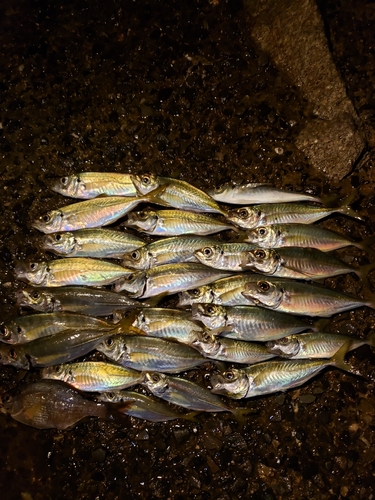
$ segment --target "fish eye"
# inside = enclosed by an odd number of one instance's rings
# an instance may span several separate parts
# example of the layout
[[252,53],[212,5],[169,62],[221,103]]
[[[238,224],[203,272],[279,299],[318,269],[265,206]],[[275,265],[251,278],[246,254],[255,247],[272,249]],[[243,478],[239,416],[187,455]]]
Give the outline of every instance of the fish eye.
[[249,213],[247,209],[240,209],[238,212],[238,216],[243,219],[246,219],[248,217]]
[[148,213],[144,211],[141,211],[137,213],[138,217],[141,219],[146,220],[148,216]]
[[211,305],[209,305],[208,307],[207,305],[206,312],[209,314],[213,314],[215,310],[215,308]]
[[258,287],[263,291],[269,291],[270,287],[270,284],[269,283],[265,281],[262,281],[258,283]]
[[4,337],[5,338],[9,338],[10,336],[8,328],[4,325],[3,324],[0,328],[0,335]]
[[141,181],[143,184],[148,185],[151,181],[151,180],[150,176],[144,175],[143,177],[142,175]]
[[12,349],[9,350],[9,356],[13,359],[17,359],[17,354],[16,350],[12,348]]
[[140,259],[140,253],[137,249],[136,251],[132,252],[131,257],[132,259],[137,261],[138,260]]
[[209,247],[205,247],[202,251],[203,254],[207,257],[208,257],[212,256],[213,252],[211,248]]
[[34,263],[30,263],[30,268],[32,271],[36,270],[38,266],[37,263],[33,262]]
[[262,236],[266,235],[267,231],[266,228],[262,227],[260,228],[259,228],[258,232],[260,236]]
[[61,234],[60,235],[59,233],[55,235],[55,239],[56,241],[60,241],[62,237]]
[[231,381],[235,379],[235,375],[234,372],[230,371],[223,373],[225,379],[229,381]]
[[125,276],[125,280],[126,280],[130,282],[133,280],[134,276],[134,274],[129,274],[131,275]]
[[3,403],[9,403],[11,400],[12,399],[10,395],[3,395],[2,398],[1,397]]
[[157,373],[153,373],[151,376],[153,382],[159,382],[161,379],[160,375]]
[[202,340],[205,342],[210,342],[211,340],[211,335],[207,332],[205,332],[202,336]]
[[66,186],[68,183],[68,177],[63,177],[60,179],[63,186]]
[[266,256],[266,254],[264,250],[257,250],[254,252],[254,256],[259,259],[264,259]]
[[261,217],[262,213],[261,211],[258,211],[257,214],[258,217]]
[[21,326],[17,325],[17,333],[20,334],[24,331],[23,330]]
[[79,184],[81,181],[81,179],[78,175],[76,179]]
[[111,400],[115,398],[115,393],[112,392],[108,392],[107,395],[108,399],[112,399]]
[[59,373],[61,369],[61,365],[56,365],[54,368],[55,373]]
[[193,290],[189,290],[188,292],[191,296],[196,297],[198,297],[200,294],[200,290],[198,289],[191,289]]
[[51,220],[51,218],[49,214],[44,214],[46,215],[42,216],[42,220],[47,223]]
[[114,342],[113,338],[109,338],[105,340],[106,345],[109,347],[113,346]]
[[33,296],[31,297],[35,299],[39,298],[39,292],[35,291],[33,292],[32,292],[31,296]]

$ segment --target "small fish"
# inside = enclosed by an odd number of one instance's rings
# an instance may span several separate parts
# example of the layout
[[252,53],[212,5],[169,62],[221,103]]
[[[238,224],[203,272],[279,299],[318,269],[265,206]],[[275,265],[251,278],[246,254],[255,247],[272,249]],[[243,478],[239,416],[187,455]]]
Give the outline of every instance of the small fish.
[[0,343],[0,365],[7,366],[12,366],[19,369],[25,370],[29,370],[31,366],[29,359],[23,345],[12,346],[14,345],[8,345],[4,343]]
[[73,286],[74,287],[57,287],[53,288],[45,287],[37,287],[39,288],[28,287],[17,292],[17,303],[22,307],[26,307],[43,312],[58,312],[69,311],[88,315],[103,316],[109,316],[115,311],[120,311],[142,307],[149,307],[146,303],[141,304],[128,296],[102,289]]
[[189,345],[195,336],[194,331],[201,331],[202,327],[198,322],[191,319],[190,313],[179,310],[181,309],[153,308],[143,309],[137,314],[132,325],[137,328],[145,332],[148,336],[168,339],[184,343]]
[[117,391],[105,392],[98,395],[96,399],[102,402],[111,403],[128,403],[129,407],[124,411],[127,415],[152,422],[161,422],[173,420],[181,418],[184,419],[191,419],[191,414],[185,414],[177,411],[171,406],[158,400],[137,392],[123,390],[125,391]]
[[182,235],[175,237],[167,238],[156,241],[142,247],[129,252],[123,256],[122,265],[139,270],[143,270],[165,264],[169,264],[181,262],[199,262],[194,254],[195,250],[201,248],[205,245],[212,245],[217,241],[210,237],[190,235]]
[[50,261],[26,263],[20,262],[16,265],[15,270],[16,278],[37,286],[57,287],[74,285],[101,286],[113,283],[122,277],[132,274],[133,270],[128,269],[113,263],[89,258],[66,258]]
[[169,373],[176,373],[194,368],[204,363],[206,360],[190,347],[183,344],[173,342],[159,338],[136,336],[133,337],[120,335],[107,338],[96,347],[97,350],[104,353],[106,357],[126,367],[141,371],[151,371],[156,370]]
[[160,236],[175,236],[187,234],[204,235],[213,234],[225,230],[236,229],[231,225],[209,216],[192,212],[177,210],[142,210],[144,211],[133,212],[129,214],[125,223],[126,226],[134,227],[143,232],[151,235]]
[[57,334],[65,330],[72,329],[86,329],[90,328],[107,329],[112,329],[114,325],[106,321],[85,315],[68,313],[46,313],[44,314],[20,316],[0,326],[0,341],[12,344],[21,344],[30,342],[39,338]]
[[128,252],[132,252],[142,246],[146,243],[139,237],[126,232],[97,228],[99,229],[84,229],[71,232],[61,232],[48,234],[43,237],[40,245],[42,250],[52,252],[58,255],[62,255],[70,257],[88,257],[97,258],[120,259]]
[[240,205],[249,204],[278,203],[282,203],[304,201],[309,201],[321,203],[321,199],[317,197],[303,193],[292,192],[278,189],[267,184],[253,183],[249,183],[237,186],[231,183],[227,183],[217,188],[209,189],[208,194],[214,199],[223,203]]
[[230,272],[221,271],[212,269],[199,263],[188,262],[190,263],[165,264],[145,271],[136,271],[123,279],[119,280],[115,284],[115,291],[120,291],[125,290],[130,293],[132,297],[139,298],[147,298],[162,294],[172,294],[209,283],[226,276],[230,276]]
[[248,266],[246,258],[249,251],[259,249],[248,243],[239,242],[237,243],[219,243],[201,248],[194,253],[197,259],[203,264],[212,268],[237,272],[238,271],[242,271]]
[[144,378],[141,372],[127,368],[111,363],[96,361],[80,362],[50,366],[43,369],[41,374],[44,379],[60,380],[82,391],[95,392],[101,392],[124,389],[140,383]]
[[230,210],[228,213],[227,220],[240,227],[246,229],[253,229],[260,226],[267,226],[273,224],[298,223],[301,224],[311,224],[334,213],[338,213],[359,219],[360,218],[350,207],[346,206],[335,208],[318,207],[306,204],[286,203],[282,204],[267,204],[248,206]]
[[140,175],[130,175],[131,179],[137,190],[142,195],[146,195],[153,192],[161,186],[166,186],[166,189],[159,195],[157,199],[160,204],[177,208],[182,210],[217,213],[225,215],[226,211],[219,206],[210,196],[187,182],[172,178],[165,177],[161,177],[151,174],[142,174]]
[[247,232],[245,240],[258,246],[264,248],[296,247],[315,248],[325,252],[331,251],[350,246],[355,246],[363,250],[367,250],[366,246],[361,242],[355,242],[335,232],[318,225],[308,224],[273,224],[271,225],[258,227]]
[[244,297],[253,303],[261,306],[279,311],[300,315],[317,316],[328,317],[332,315],[352,309],[364,306],[375,308],[375,302],[362,300],[344,293],[329,289],[316,285],[278,278],[263,279],[246,284],[242,293]]
[[220,334],[228,338],[235,338],[239,340],[254,341],[265,341],[284,337],[287,332],[291,334],[296,333],[313,328],[313,326],[290,314],[286,314],[275,311],[266,310],[257,306],[224,306],[216,304],[192,304],[192,314],[193,318],[203,322],[206,327],[211,329],[220,331]]
[[260,248],[242,253],[243,257],[243,266],[264,274],[278,277],[310,280],[315,280],[353,272],[360,278],[365,279],[368,273],[375,267],[375,263],[357,268],[346,264],[332,255],[314,248],[287,247],[287,248],[272,249]]
[[101,195],[116,196],[137,196],[137,191],[130,177],[130,174],[98,172],[82,172],[72,175],[63,177],[56,181],[51,187],[52,190],[68,197],[82,199],[90,199]]
[[199,411],[212,412],[231,411],[219,397],[214,395],[207,389],[198,385],[191,381],[157,372],[147,372],[143,383],[142,384],[154,395],[176,405],[192,410]]
[[375,346],[375,332],[373,332],[365,339],[361,339],[344,335],[329,333],[318,333],[306,333],[298,335],[290,335],[277,340],[271,340],[266,343],[266,347],[267,351],[277,356],[290,359],[314,359],[329,358],[333,356],[345,343],[350,342],[348,351],[353,350],[363,345]]
[[53,233],[61,231],[75,231],[81,229],[95,228],[111,224],[119,219],[132,210],[139,204],[143,202],[152,202],[153,197],[151,195],[143,197],[127,197],[115,196],[101,197],[72,204],[48,212],[40,217],[32,223],[33,227],[44,233]]
[[193,347],[198,350],[199,353],[208,358],[227,362],[246,364],[251,364],[261,362],[272,358],[275,355],[267,351],[266,347],[260,343],[244,341],[228,338],[217,337],[206,330],[201,332],[197,332],[194,340],[191,345]]
[[336,367],[346,371],[351,371],[344,361],[344,357],[347,352],[350,342],[346,342],[333,357],[327,360],[297,360],[269,361],[241,369],[233,369],[220,374],[215,374],[211,375],[212,393],[219,394],[227,396],[233,399],[238,399],[259,396],[286,390],[302,385],[324,369],[330,366]]
[[[103,403],[92,401],[83,397],[78,391],[62,382],[49,380],[40,380],[35,382],[26,384],[20,388],[2,395],[1,398],[1,406],[16,420],[24,424],[40,429],[46,429],[55,428],[63,430],[71,428],[81,420],[86,417],[92,416],[109,420],[118,419],[115,415],[116,411]],[[121,408],[125,409],[126,403]]]

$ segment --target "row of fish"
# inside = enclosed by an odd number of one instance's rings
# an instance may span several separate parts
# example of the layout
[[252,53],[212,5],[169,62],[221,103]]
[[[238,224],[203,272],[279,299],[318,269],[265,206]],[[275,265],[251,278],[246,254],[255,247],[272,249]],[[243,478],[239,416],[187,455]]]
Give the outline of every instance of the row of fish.
[[[52,188],[64,195],[85,200],[49,212],[33,222],[35,227],[45,233],[40,242],[42,249],[67,257],[39,263],[17,264],[16,276],[34,285],[19,291],[18,299],[20,306],[54,314],[23,316],[0,328],[0,336],[4,344],[0,350],[1,363],[25,368],[43,367],[42,376],[51,379],[25,385],[21,392],[2,396],[3,406],[17,419],[34,426],[68,428],[87,414],[113,419],[114,412],[101,406],[104,401],[117,405],[116,409],[138,417],[156,421],[191,416],[139,393],[119,390],[140,383],[156,396],[191,411],[241,411],[228,407],[216,394],[224,394],[234,399],[275,392],[300,385],[327,366],[333,365],[348,370],[343,358],[347,351],[365,343],[374,345],[373,334],[364,340],[319,332],[318,321],[313,323],[298,316],[326,316],[365,305],[374,308],[374,303],[294,279],[313,280],[353,271],[364,278],[374,265],[352,268],[325,252],[353,244],[370,253],[372,241],[357,243],[311,223],[336,212],[359,218],[347,206],[331,209],[308,204],[322,201],[311,195],[290,193],[261,184],[222,188],[206,194],[186,182],[150,175],[84,173],[60,179]],[[74,390],[101,392],[99,404],[85,398],[84,411],[72,411],[75,417],[36,423],[36,416],[46,411],[44,391],[51,396],[50,405],[60,406],[64,387],[68,395]],[[201,365],[207,361],[249,364],[248,368],[230,368],[211,376],[212,392],[187,379],[172,375]],[[142,202],[157,203],[177,210],[144,210],[128,214],[125,225],[151,235],[170,236],[147,244],[143,238],[126,231],[102,229],[125,215]],[[136,301],[180,292],[179,307],[191,306],[192,314],[179,310],[149,307],[152,303]],[[113,362],[90,361],[70,362],[95,350],[100,351]],[[106,316],[131,309],[127,316],[116,323],[81,315]],[[209,235],[230,229],[237,242],[223,242]],[[232,209],[222,208],[218,202],[229,204],[264,203]],[[293,358],[285,361],[266,361],[275,355]],[[224,221],[198,212],[209,212],[226,217]],[[104,286],[112,283],[115,291],[84,286]],[[122,259],[121,265],[98,259]],[[83,397],[78,391],[73,397],[80,402]],[[299,333],[310,329],[316,330],[311,333]]]

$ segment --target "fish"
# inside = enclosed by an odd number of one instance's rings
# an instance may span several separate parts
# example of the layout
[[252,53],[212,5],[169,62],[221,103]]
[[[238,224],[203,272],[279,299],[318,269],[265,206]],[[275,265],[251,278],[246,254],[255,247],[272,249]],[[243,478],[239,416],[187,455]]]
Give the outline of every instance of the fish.
[[101,286],[113,283],[122,277],[132,274],[133,270],[128,269],[113,263],[95,259],[85,258],[65,258],[61,259],[41,262],[31,262],[33,263],[20,262],[16,265],[15,270],[16,278],[24,281],[35,286],[57,287],[74,285]]
[[137,196],[137,191],[129,175],[131,174],[99,172],[81,172],[79,173],[62,177],[54,182],[51,186],[51,190],[68,197],[79,199],[91,199],[101,195],[116,196]]
[[107,338],[95,348],[110,359],[126,367],[141,371],[151,371],[155,370],[170,373],[176,373],[194,368],[202,364],[207,361],[197,351],[186,345],[159,338],[136,336],[131,337],[120,335]]
[[70,286],[53,288],[47,287],[29,287],[19,290],[16,295],[18,305],[43,312],[58,312],[69,311],[88,315],[101,316],[108,316],[112,314],[116,311],[120,311],[143,307],[148,307],[147,303],[141,303],[125,295],[107,290],[75,286]]
[[194,254],[201,263],[212,268],[236,272],[245,270],[249,266],[246,257],[251,250],[255,251],[259,248],[251,244],[243,242],[237,242],[235,243],[217,243],[213,245],[206,246],[195,251]]
[[261,362],[272,358],[274,355],[267,350],[265,346],[259,343],[245,341],[222,337],[218,337],[212,334],[208,331],[195,332],[197,333],[191,345],[193,347],[206,358],[233,363],[250,364]]
[[87,361],[83,362],[79,362],[56,365],[43,368],[40,375],[44,379],[60,380],[82,391],[93,392],[103,392],[124,389],[140,383],[144,377],[141,372],[112,363],[97,361]]
[[271,340],[266,343],[266,347],[267,351],[277,356],[290,359],[312,359],[329,358],[333,356],[345,343],[350,342],[348,351],[353,350],[363,345],[369,345],[375,348],[375,332],[372,332],[366,339],[362,339],[338,334],[330,333],[311,332],[298,335],[292,335],[286,336],[277,340]]
[[293,315],[270,310],[266,310],[257,306],[224,306],[217,304],[209,304],[199,303],[192,305],[192,317],[202,322],[208,328],[219,331],[220,335],[230,338],[249,341],[264,341],[282,338],[287,334],[299,333],[305,330],[314,328],[314,326]]
[[152,202],[153,198],[152,194],[144,197],[134,197],[106,196],[75,203],[50,211],[41,216],[32,222],[32,227],[46,234],[62,231],[75,231],[81,229],[86,229],[95,228],[111,224],[119,219],[132,210],[139,204],[143,202]]
[[209,195],[185,181],[172,178],[157,176],[153,174],[146,173],[138,175],[130,175],[131,179],[137,190],[142,195],[146,195],[153,192],[162,186],[166,187],[164,191],[158,195],[157,199],[159,203],[168,206],[177,208],[181,210],[215,213],[225,215],[226,211],[222,208]]
[[98,395],[96,399],[99,401],[109,403],[129,403],[129,407],[125,411],[126,415],[153,422],[161,422],[173,420],[181,418],[184,419],[191,419],[191,413],[185,414],[177,411],[170,405],[162,402],[156,399],[138,392],[122,390],[124,391],[117,391],[105,392]]
[[181,309],[153,308],[143,309],[137,314],[132,325],[137,328],[143,331],[147,336],[167,339],[188,344],[195,338],[194,331],[203,331],[202,327],[198,322],[191,319],[190,313],[179,310]]
[[314,248],[287,247],[287,248],[272,249],[260,248],[242,253],[243,257],[243,267],[251,269],[264,274],[278,277],[311,280],[315,280],[353,272],[360,278],[365,279],[368,273],[372,271],[375,267],[375,263],[359,267],[354,267],[346,264],[332,255]]
[[310,224],[335,213],[343,214],[361,220],[361,219],[349,206],[345,206],[334,208],[318,207],[306,204],[288,203],[279,203],[277,204],[266,204],[247,206],[230,210],[228,211],[227,220],[235,225],[245,229],[253,229],[260,226],[267,226],[273,224],[297,223],[302,224]]
[[280,203],[304,201],[316,202],[321,203],[321,199],[318,197],[304,193],[299,193],[278,189],[267,184],[257,183],[248,183],[241,185],[234,185],[231,183],[227,183],[215,188],[208,189],[208,194],[215,200],[228,204],[235,204],[240,205],[249,204]]
[[128,215],[125,224],[128,227],[134,227],[139,230],[150,235],[161,236],[175,236],[188,234],[203,235],[207,235],[216,233],[227,230],[235,230],[234,226],[226,222],[223,222],[208,215],[179,210],[143,210],[141,211],[133,212]]
[[298,247],[315,248],[324,252],[328,252],[349,246],[354,246],[360,249],[367,251],[367,247],[361,242],[355,242],[336,232],[330,230],[318,225],[310,224],[272,224],[267,226],[261,226],[248,231],[244,241],[246,241],[263,248]]
[[[71,428],[85,417],[96,417],[108,420],[119,420],[116,416],[117,411],[104,403],[96,402],[85,398],[75,389],[60,381],[48,380],[38,380],[38,381],[22,385],[20,388],[6,393],[1,396],[1,405],[6,412],[10,414],[12,418],[22,423],[38,429],[49,429],[54,428],[62,430]],[[123,403],[121,410],[126,408],[126,403]]]
[[115,259],[121,259],[125,253],[132,252],[146,244],[145,242],[139,237],[126,232],[97,228],[95,229],[84,229],[71,232],[71,231],[53,233],[44,235],[40,243],[41,250],[52,252],[57,255],[62,255],[70,257],[85,257]]
[[199,262],[193,252],[205,245],[212,245],[217,241],[210,237],[190,235],[182,235],[175,237],[167,238],[156,241],[134,250],[128,252],[123,256],[122,265],[128,267],[139,270],[143,270],[165,264],[169,264],[181,262]]
[[65,330],[72,329],[85,329],[89,328],[106,329],[108,330],[114,327],[114,325],[106,321],[80,314],[64,313],[47,313],[28,315],[18,317],[8,322],[4,323],[0,326],[0,341],[10,344],[21,344],[30,342],[39,338],[57,334]]
[[278,311],[300,315],[328,317],[341,312],[360,307],[366,306],[371,308],[375,308],[375,300],[368,301],[357,298],[344,293],[313,284],[278,278],[271,279],[263,279],[246,284],[242,293],[243,296],[252,303]]
[[171,403],[190,410],[210,412],[232,411],[219,397],[214,395],[207,389],[191,381],[181,378],[167,375],[159,372],[154,371],[152,372],[146,372],[144,381],[142,383],[153,395],[163,399]]
[[203,286],[180,292],[177,307],[181,307],[190,306],[195,303],[212,303],[224,305],[249,305],[249,300],[245,298],[242,294],[245,284],[249,282],[256,282],[263,278],[264,276],[254,273],[245,273],[220,279],[209,285]]
[[242,369],[232,369],[223,373],[213,374],[210,379],[212,386],[212,392],[215,394],[221,394],[233,399],[239,399],[260,396],[286,390],[300,386],[326,368],[332,366],[339,368],[345,371],[351,372],[350,367],[344,362],[344,357],[347,352],[350,342],[347,342],[339,349],[333,357],[327,360],[295,360],[268,361],[250,366]]
[[190,262],[186,263],[168,264],[149,269],[145,271],[135,271],[123,279],[119,279],[115,284],[115,291],[120,291],[125,290],[135,298],[147,298],[162,294],[170,295],[178,292],[206,284],[227,276],[231,276],[231,273],[210,268],[199,263]]

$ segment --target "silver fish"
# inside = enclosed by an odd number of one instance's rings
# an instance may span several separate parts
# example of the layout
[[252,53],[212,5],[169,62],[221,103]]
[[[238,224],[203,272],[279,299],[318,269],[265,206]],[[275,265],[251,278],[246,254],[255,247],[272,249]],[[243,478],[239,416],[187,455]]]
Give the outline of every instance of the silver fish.
[[214,199],[224,203],[241,205],[248,204],[281,203],[303,201],[321,202],[320,198],[308,194],[292,192],[278,189],[267,184],[249,183],[237,186],[230,183],[226,183],[219,187],[208,190],[208,194]]
[[364,306],[375,308],[375,300],[365,301],[341,292],[339,292],[316,285],[278,278],[263,279],[250,283],[246,284],[242,293],[246,299],[261,306],[279,311],[300,315],[317,316],[328,317],[337,313]]
[[207,235],[230,229],[234,230],[234,227],[228,223],[220,221],[208,215],[200,214],[192,212],[177,210],[142,210],[144,211],[133,212],[129,214],[125,223],[126,226],[134,227],[141,231],[151,235],[162,236],[175,236],[187,234],[203,235]]
[[204,192],[193,186],[187,182],[172,178],[158,176],[151,174],[143,174],[139,175],[130,175],[131,179],[137,190],[142,195],[146,195],[165,185],[166,189],[157,197],[160,204],[177,208],[182,210],[217,213],[225,215],[226,211],[219,206],[211,197]]
[[56,287],[52,288],[46,287],[28,287],[17,292],[17,303],[22,307],[27,307],[38,311],[47,312],[57,312],[70,311],[88,315],[103,316],[108,316],[114,313],[114,311],[119,311],[143,307],[148,307],[146,303],[141,304],[128,296],[106,290],[75,286],[71,287]]
[[25,263],[20,261],[15,268],[16,278],[38,286],[56,287],[74,285],[99,286],[110,284],[123,277],[130,275],[133,271],[113,263],[87,258],[66,258],[52,261]]
[[248,341],[265,341],[284,337],[287,332],[291,334],[296,333],[312,328],[313,326],[290,314],[286,314],[275,311],[266,310],[257,306],[224,306],[216,304],[193,304],[192,309],[192,314],[193,318],[203,322],[206,327],[216,330],[220,330],[222,336]]
[[230,272],[214,270],[199,263],[188,262],[190,263],[166,264],[144,271],[137,271],[116,282],[115,287],[115,291],[120,291],[125,290],[132,294],[132,297],[139,298],[146,298],[165,293],[172,294],[209,283],[226,276],[230,276]]
[[247,232],[245,240],[258,246],[264,248],[296,247],[315,248],[325,252],[343,248],[347,246],[354,246],[364,250],[365,248],[362,242],[355,242],[335,232],[318,225],[308,224],[273,224],[271,225],[258,227]]
[[215,394],[221,394],[234,399],[248,398],[287,390],[302,385],[324,369],[330,366],[334,366],[346,371],[351,371],[343,360],[349,346],[349,342],[342,346],[332,359],[324,360],[297,360],[269,361],[261,363],[242,369],[233,369],[221,374],[214,374],[211,376],[212,392]]
[[239,242],[237,243],[219,243],[201,248],[194,253],[197,259],[204,265],[217,269],[232,271],[243,271],[247,266],[247,253],[258,248],[248,243]]
[[127,267],[133,268],[139,270],[143,270],[165,264],[169,264],[181,262],[199,262],[194,255],[194,251],[206,245],[212,245],[217,241],[210,237],[190,235],[181,235],[181,236],[162,239],[151,243],[142,247],[129,252],[123,256],[122,264]]
[[365,339],[361,339],[344,335],[329,333],[320,333],[306,333],[298,335],[292,335],[281,338],[277,340],[271,340],[266,343],[267,351],[277,356],[290,359],[314,359],[329,358],[333,356],[345,343],[350,342],[349,350],[353,350],[363,345],[375,346],[375,332],[373,332]]
[[253,229],[260,226],[265,226],[273,224],[295,223],[304,224],[310,224],[335,213],[338,213],[359,219],[360,218],[350,207],[346,206],[334,208],[317,207],[312,205],[291,203],[285,203],[283,204],[267,204],[247,206],[230,210],[228,213],[227,220],[240,227],[246,229]]
[[145,242],[139,237],[126,232],[97,228],[99,229],[84,229],[71,232],[61,232],[48,234],[43,237],[40,245],[42,250],[50,251],[58,255],[62,255],[70,257],[82,257],[103,258],[118,259],[122,258],[125,253],[133,251],[145,245]]
[[68,197],[82,199],[90,199],[101,195],[116,196],[137,196],[137,191],[131,179],[129,174],[98,172],[82,172],[72,175],[63,177],[56,181],[51,187],[52,190]]
[[110,359],[126,367],[141,371],[159,370],[163,372],[172,373],[176,373],[194,368],[202,364],[206,361],[197,351],[186,345],[159,338],[137,336],[129,337],[131,336],[116,335],[116,336],[107,338],[95,348],[103,353]]
[[261,362],[272,358],[274,355],[269,352],[264,345],[254,342],[243,341],[234,339],[218,337],[207,331],[195,332],[195,338],[191,345],[193,347],[205,357],[221,361],[245,364],[251,364]]
[[144,377],[141,372],[127,368],[111,363],[96,361],[87,361],[50,366],[43,369],[41,374],[44,379],[60,380],[80,390],[90,392],[102,392],[114,390],[124,389],[140,383]]

